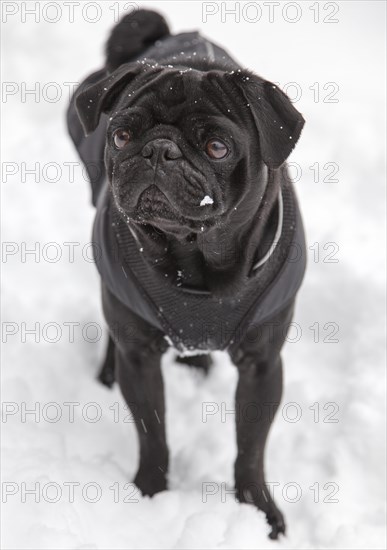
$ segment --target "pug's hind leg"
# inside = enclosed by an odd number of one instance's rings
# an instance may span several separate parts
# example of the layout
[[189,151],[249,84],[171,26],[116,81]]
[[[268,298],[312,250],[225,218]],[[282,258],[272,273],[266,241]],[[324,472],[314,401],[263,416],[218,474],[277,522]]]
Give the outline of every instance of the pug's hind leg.
[[112,387],[115,381],[115,345],[113,339],[109,333],[109,337],[105,359],[103,364],[98,375],[98,380],[103,384],[110,388]]

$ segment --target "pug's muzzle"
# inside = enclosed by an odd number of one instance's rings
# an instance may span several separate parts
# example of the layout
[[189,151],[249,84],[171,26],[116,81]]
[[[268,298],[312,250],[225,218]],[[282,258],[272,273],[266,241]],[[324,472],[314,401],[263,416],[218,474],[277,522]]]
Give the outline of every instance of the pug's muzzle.
[[151,223],[157,225],[161,224],[165,221],[172,222],[189,227],[194,230],[200,230],[200,224],[205,221],[210,222],[222,213],[222,201],[216,189],[215,180],[213,173],[206,173],[199,161],[195,164],[187,158],[184,152],[184,147],[169,137],[157,137],[149,140],[134,155],[130,150],[123,160],[121,156],[117,157],[112,176],[112,187],[116,205],[121,212],[133,221],[139,223]]

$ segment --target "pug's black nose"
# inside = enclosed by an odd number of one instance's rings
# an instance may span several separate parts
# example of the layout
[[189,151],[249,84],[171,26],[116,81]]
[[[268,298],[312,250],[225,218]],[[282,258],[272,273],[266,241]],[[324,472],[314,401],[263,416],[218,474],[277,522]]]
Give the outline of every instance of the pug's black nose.
[[155,139],[144,146],[141,153],[143,157],[149,159],[153,167],[157,164],[158,160],[167,161],[171,160],[175,160],[183,156],[181,151],[177,144],[170,140],[166,139]]

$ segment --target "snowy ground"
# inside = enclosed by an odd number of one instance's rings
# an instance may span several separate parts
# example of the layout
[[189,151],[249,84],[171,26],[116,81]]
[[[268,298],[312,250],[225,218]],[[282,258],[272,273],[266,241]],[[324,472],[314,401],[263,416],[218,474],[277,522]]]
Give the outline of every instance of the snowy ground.
[[[303,174],[297,185],[310,247],[308,274],[299,297],[293,339],[284,349],[285,387],[282,410],[274,423],[267,455],[267,479],[276,484],[275,495],[288,520],[288,536],[277,543],[269,541],[264,517],[250,506],[237,504],[223,488],[231,486],[235,446],[234,417],[223,412],[231,409],[237,374],[225,355],[219,353],[208,379],[175,363],[173,352],[163,358],[167,397],[168,435],[172,456],[170,490],[151,499],[139,497],[127,483],[136,471],[138,449],[133,424],[125,421],[127,413],[118,390],[108,391],[94,381],[105,343],[95,327],[103,326],[97,272],[87,256],[93,212],[89,202],[89,189],[78,166],[72,179],[68,163],[78,162],[65,130],[64,116],[70,83],[101,65],[103,44],[119,3],[101,2],[102,17],[98,23],[89,23],[75,9],[75,22],[69,23],[65,4],[57,22],[49,23],[59,12],[42,12],[39,24],[30,15],[22,23],[22,3],[3,2],[7,10],[20,10],[3,24],[3,81],[8,82],[2,104],[3,128],[3,273],[2,464],[2,547],[6,549],[271,548],[385,548],[385,491],[384,250],[384,162],[385,2],[347,2],[342,2],[334,16],[334,3],[320,3],[320,23],[313,23],[312,2],[298,2],[302,18],[296,23],[287,23],[279,9],[272,24],[264,3],[260,22],[250,23],[256,12],[243,13],[239,24],[231,14],[222,22],[220,12],[202,22],[202,2],[153,2],[168,18],[174,31],[198,29],[229,49],[241,63],[283,86],[296,81],[289,93],[303,92],[296,106],[308,120],[302,138],[290,160],[300,166]],[[203,403],[214,403],[214,414],[203,422]],[[338,182],[321,181],[332,171],[336,162]],[[214,494],[204,499],[202,483],[210,483]],[[22,93],[40,83],[38,98]],[[62,98],[54,102],[56,88],[43,86],[56,81]],[[340,19],[338,23],[322,23],[323,17]],[[24,173],[37,163],[37,175]],[[40,245],[35,257],[25,251]],[[309,166],[320,166],[319,178]],[[36,409],[36,416],[26,413],[26,409]],[[96,16],[90,7],[89,20]]]

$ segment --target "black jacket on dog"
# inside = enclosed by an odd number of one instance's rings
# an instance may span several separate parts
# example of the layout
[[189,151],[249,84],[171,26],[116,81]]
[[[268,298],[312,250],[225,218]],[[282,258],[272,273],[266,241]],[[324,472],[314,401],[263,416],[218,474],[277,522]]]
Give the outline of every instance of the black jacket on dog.
[[[85,163],[92,186],[93,204],[98,208],[93,230],[93,239],[96,263],[103,281],[111,292],[130,309],[154,326],[165,332],[167,340],[180,351],[225,349],[230,345],[242,339],[248,329],[266,322],[292,302],[301,284],[305,270],[306,256],[305,242],[302,222],[293,188],[285,173],[282,178],[277,206],[274,210],[276,232],[271,235],[264,254],[256,259],[247,283],[238,294],[228,299],[220,299],[212,296],[210,292],[185,287],[177,272],[175,277],[163,272],[160,258],[157,271],[147,258],[135,234],[119,214],[114,202],[107,182],[103,159],[106,135],[107,117],[103,115],[96,130],[85,138],[75,107],[73,97],[68,114],[68,122],[70,133],[81,159]],[[229,64],[230,70],[238,71],[239,67],[225,51],[194,32],[170,36],[158,41],[137,58],[140,63],[150,59],[164,65],[176,65],[176,52],[189,56],[206,56],[210,59],[220,57]],[[92,74],[80,87],[86,86],[107,75],[103,70]]]

